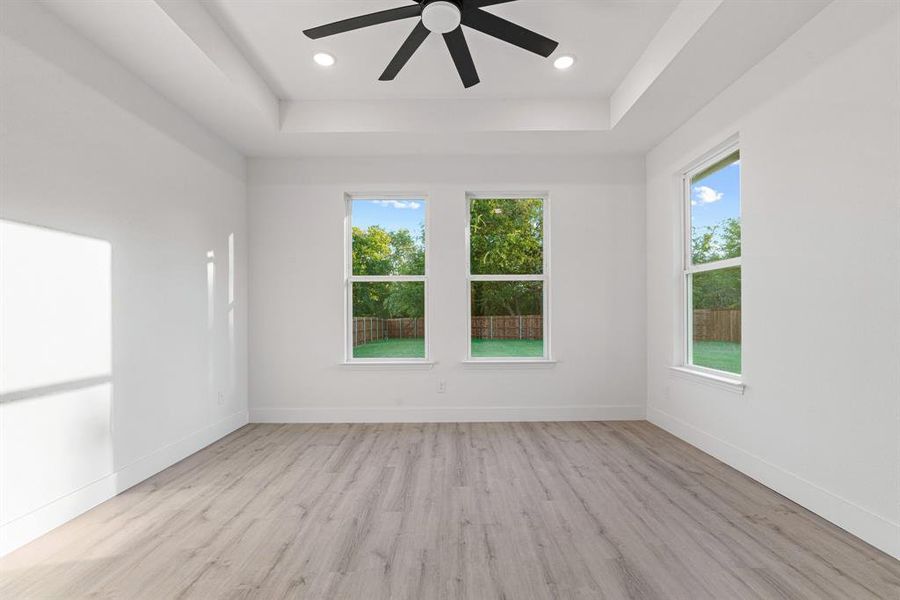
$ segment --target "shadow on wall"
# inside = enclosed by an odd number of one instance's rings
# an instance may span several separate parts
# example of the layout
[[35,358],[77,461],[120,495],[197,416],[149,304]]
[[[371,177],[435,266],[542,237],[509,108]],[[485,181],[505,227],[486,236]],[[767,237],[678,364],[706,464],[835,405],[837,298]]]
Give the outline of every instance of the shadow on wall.
[[[237,152],[223,149],[221,142],[138,78],[123,70],[122,66],[94,45],[72,31],[70,27],[51,13],[48,8],[37,2],[3,2],[3,17],[0,21],[0,34],[9,45],[4,47],[4,57],[17,58],[19,52],[25,49],[49,62],[54,70],[60,70],[82,85],[94,90],[104,98],[182,145],[233,177],[243,178],[244,160]],[[27,82],[18,82],[18,89],[27,89]]]
[[102,240],[0,219],[0,527],[6,528],[10,523],[114,472],[112,428],[113,400],[111,298],[112,244]]
[[[113,319],[112,244],[106,240],[0,219],[0,555],[23,544],[136,482],[120,480],[117,471],[127,466],[116,463],[115,413],[113,363]],[[235,242],[233,232],[227,239],[227,269],[217,273],[215,251],[206,252],[207,380],[208,401],[202,403],[212,411],[235,394],[236,349],[235,344]],[[227,277],[227,288],[217,292],[217,279]],[[219,332],[218,316],[226,316],[224,333]],[[133,348],[120,348],[119,352],[132,357]]]

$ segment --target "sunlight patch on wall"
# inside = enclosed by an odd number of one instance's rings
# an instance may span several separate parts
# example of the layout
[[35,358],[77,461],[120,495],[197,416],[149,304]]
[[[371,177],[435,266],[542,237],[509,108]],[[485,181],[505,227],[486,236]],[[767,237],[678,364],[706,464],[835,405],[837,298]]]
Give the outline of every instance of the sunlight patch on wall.
[[0,362],[0,394],[110,375],[111,369],[111,245],[107,241],[6,221],[0,220]]
[[14,222],[0,220],[0,524],[4,526],[111,474],[114,468],[114,450],[112,434],[113,386],[111,367],[112,314],[111,285],[112,247],[107,241]]

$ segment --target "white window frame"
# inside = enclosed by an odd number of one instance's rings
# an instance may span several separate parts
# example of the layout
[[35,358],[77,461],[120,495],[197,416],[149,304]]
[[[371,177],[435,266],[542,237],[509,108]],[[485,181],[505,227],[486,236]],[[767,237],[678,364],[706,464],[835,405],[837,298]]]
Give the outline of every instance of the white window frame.
[[[430,203],[428,193],[368,193],[354,192],[345,194],[345,220],[344,224],[345,254],[344,280],[345,284],[345,351],[344,364],[395,365],[430,365],[430,334],[431,326],[429,289],[430,241],[431,237],[430,224]],[[353,276],[352,235],[352,212],[353,202],[359,200],[367,201],[378,200],[416,201],[425,202],[425,274],[420,276],[402,276],[398,275],[378,276]],[[354,283],[378,283],[380,282],[420,282],[424,284],[425,308],[424,315],[425,327],[424,342],[426,355],[422,358],[406,358],[402,359],[380,358],[353,358],[353,300],[352,296]]]
[[[466,363],[552,363],[551,343],[550,310],[551,295],[550,290],[550,256],[551,252],[550,237],[550,194],[546,192],[535,192],[531,193],[499,191],[495,192],[471,192],[466,194],[466,219],[465,234],[466,256],[466,316],[467,334]],[[542,281],[543,305],[542,313],[543,329],[543,356],[538,358],[534,357],[473,357],[471,352],[472,344],[472,283],[480,281]],[[471,207],[473,201],[491,199],[519,200],[536,199],[542,200],[542,227],[543,273],[539,275],[473,275],[471,271]]]
[[[692,371],[729,381],[742,381],[743,373],[739,374],[693,364],[692,340],[693,336],[693,309],[691,279],[694,274],[742,266],[742,257],[722,260],[696,265],[692,264],[692,217],[691,210],[692,186],[691,182],[694,176],[740,149],[739,139],[733,138],[713,151],[705,155],[682,173],[682,216],[681,220],[682,236],[682,272],[681,283],[683,304],[682,317],[682,362],[681,369]],[[741,212],[743,209],[743,195],[741,201]]]

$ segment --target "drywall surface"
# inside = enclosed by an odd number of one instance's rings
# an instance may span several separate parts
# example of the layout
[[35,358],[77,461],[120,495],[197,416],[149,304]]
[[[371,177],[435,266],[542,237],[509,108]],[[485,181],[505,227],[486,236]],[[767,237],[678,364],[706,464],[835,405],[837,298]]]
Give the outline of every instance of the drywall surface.
[[0,27],[2,134],[0,141],[0,215],[2,335],[0,363],[0,552],[9,551],[190,454],[247,421],[246,364],[246,217],[244,160],[34,2],[4,2]]
[[[642,159],[624,157],[556,158],[545,159],[502,157],[490,159],[409,157],[401,159],[250,160],[249,165],[251,353],[251,420],[266,421],[451,421],[644,418],[644,200]],[[350,192],[426,194],[430,213],[429,270],[431,368],[344,366],[344,194]],[[467,192],[548,192],[550,197],[551,317],[553,365],[489,366],[465,364],[467,339],[466,237]],[[437,393],[440,381],[446,382],[446,392]]]
[[[784,45],[653,150],[647,157],[648,418],[887,552],[900,557],[900,257],[900,91],[900,30],[896,2],[833,3]],[[741,146],[743,223],[743,354],[745,395],[677,377],[668,367],[682,363],[680,240],[681,171],[694,160],[735,134]]]

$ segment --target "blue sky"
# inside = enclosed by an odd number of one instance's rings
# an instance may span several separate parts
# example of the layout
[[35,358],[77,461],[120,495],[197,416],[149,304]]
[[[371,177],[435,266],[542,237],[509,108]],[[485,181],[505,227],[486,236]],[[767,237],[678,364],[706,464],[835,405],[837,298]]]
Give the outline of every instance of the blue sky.
[[352,226],[365,229],[372,225],[378,225],[389,231],[406,229],[415,234],[419,232],[421,225],[425,219],[425,200],[354,200],[352,208]]
[[691,201],[692,225],[699,229],[718,224],[725,219],[733,217],[740,217],[740,160],[700,180],[692,182],[691,191]]

